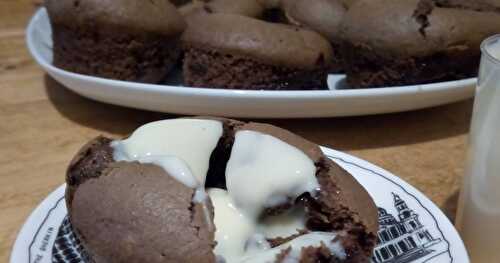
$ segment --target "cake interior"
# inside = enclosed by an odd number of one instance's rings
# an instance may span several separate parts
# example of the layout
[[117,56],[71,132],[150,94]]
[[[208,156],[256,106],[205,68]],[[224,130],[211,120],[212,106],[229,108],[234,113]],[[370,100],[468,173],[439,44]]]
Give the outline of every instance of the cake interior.
[[78,28],[71,28],[61,25],[54,28],[53,36],[54,40],[54,49],[60,52],[54,52],[54,65],[61,68],[77,73],[127,81],[135,81],[147,83],[157,83],[165,79],[168,73],[175,65],[181,54],[181,50],[178,37],[166,37],[161,35],[151,36],[138,36],[128,33],[118,33],[114,31],[104,32],[100,30],[91,31]]
[[[303,89],[314,90],[318,90],[327,89],[327,76],[329,69],[325,67],[312,70],[306,70],[275,66],[263,63],[241,55],[236,55],[228,53],[224,53],[216,49],[210,49],[191,46],[185,48],[183,73],[184,75],[184,81],[186,85],[197,87],[258,90],[299,90]],[[321,61],[317,64],[327,64]]]

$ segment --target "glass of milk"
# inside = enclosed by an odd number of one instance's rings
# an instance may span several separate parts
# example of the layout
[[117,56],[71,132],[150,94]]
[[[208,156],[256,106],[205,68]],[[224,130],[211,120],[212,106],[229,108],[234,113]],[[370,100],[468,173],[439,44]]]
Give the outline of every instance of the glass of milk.
[[460,199],[457,220],[457,227],[461,233],[471,258],[471,262],[479,263],[499,260],[500,256],[500,35],[495,35],[485,40],[481,46],[482,54],[470,133],[467,166]]

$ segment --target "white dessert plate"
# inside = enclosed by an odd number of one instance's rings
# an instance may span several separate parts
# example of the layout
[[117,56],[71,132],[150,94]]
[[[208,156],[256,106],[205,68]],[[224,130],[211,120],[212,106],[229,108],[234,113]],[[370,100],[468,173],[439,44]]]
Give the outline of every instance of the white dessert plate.
[[[451,262],[468,263],[469,259],[463,243],[454,227],[443,213],[432,202],[416,189],[396,176],[374,165],[350,155],[327,148],[322,148],[326,155],[351,173],[367,190],[379,208],[379,215],[380,229],[378,233],[379,243],[375,250],[372,263],[447,263]],[[11,263],[64,263],[69,262],[73,263],[84,262],[80,253],[80,246],[73,233],[67,218],[67,212],[64,197],[65,185],[62,185],[45,199],[31,214],[22,228],[14,245],[10,260]]]
[[365,115],[405,111],[418,109],[445,104],[465,99],[473,96],[476,80],[475,78],[421,85],[367,89],[345,89],[344,75],[330,75],[328,81],[331,90],[317,91],[257,91],[210,89],[186,87],[182,87],[180,79],[180,72],[174,73],[165,85],[155,85],[113,80],[77,74],[60,69],[52,65],[52,47],[51,28],[46,10],[42,8],[36,12],[29,24],[27,31],[27,45],[32,55],[48,74],[71,90],[83,96],[106,103],[147,110],[169,113],[234,117],[275,118],[324,117]]

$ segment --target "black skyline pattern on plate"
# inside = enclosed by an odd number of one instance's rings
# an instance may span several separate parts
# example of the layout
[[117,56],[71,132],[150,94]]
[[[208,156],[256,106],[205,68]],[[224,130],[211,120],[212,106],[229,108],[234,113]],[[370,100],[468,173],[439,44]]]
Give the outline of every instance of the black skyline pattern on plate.
[[71,263],[88,262],[83,255],[83,248],[79,240],[76,236],[72,229],[70,222],[69,217],[66,215],[60,227],[56,238],[54,244],[52,251],[52,263]]
[[[377,245],[374,250],[372,258],[372,263],[404,263],[411,262],[435,252],[431,247],[436,244],[442,242],[442,238],[434,238],[423,224],[419,221],[419,215],[409,208],[405,201],[398,195],[392,192],[394,205],[398,213],[397,218],[382,207],[378,207],[379,226]],[[82,262],[87,262],[83,253],[82,246],[72,230],[68,215],[63,220],[53,247],[52,258],[52,263],[64,263],[69,262],[73,263]]]
[[393,202],[398,214],[396,219],[395,215],[389,214],[385,208],[378,207],[379,226],[379,230],[377,234],[377,245],[374,250],[372,258],[372,263],[390,263],[395,262],[402,263],[411,262],[435,252],[431,247],[441,242],[442,238],[435,238],[431,235],[426,227],[419,221],[419,215],[409,208],[405,201],[398,195],[393,192]]
[[[428,212],[433,219],[443,239],[434,239],[428,232],[418,219],[418,215],[406,205],[406,202],[397,195],[393,193],[394,206],[398,211],[398,220],[384,209],[379,207],[379,218],[380,228],[378,234],[380,241],[374,250],[372,262],[377,263],[407,263],[427,255],[434,252],[430,247],[443,241],[448,244],[448,249],[443,253],[448,253],[450,257],[450,262],[454,261],[449,248],[449,242],[444,236],[435,217],[422,203],[419,199],[393,180],[375,171],[352,162],[347,161],[335,156],[327,155],[332,159],[348,164],[352,165],[381,177],[397,186],[407,194],[416,200],[421,207]],[[67,215],[61,225],[52,252],[52,263],[83,263],[88,262],[82,254],[82,247],[73,232]],[[392,256],[384,259],[382,250],[385,248],[391,253],[390,245],[398,244],[402,239],[408,238],[407,242],[412,243],[408,237],[412,237],[416,245],[412,249],[407,245],[408,250],[403,252],[404,245],[400,245],[399,248],[395,248],[396,252],[400,249],[401,253],[389,254]],[[391,227],[396,226],[396,231],[403,234],[395,238],[396,234],[391,236]],[[424,236],[418,240],[422,241],[418,244],[412,236],[422,234]],[[389,231],[389,238],[383,238],[384,231]],[[411,227],[403,229],[397,226],[407,224]],[[425,261],[430,262],[432,257]],[[380,256],[380,260],[377,256],[378,252]],[[414,227],[410,222],[415,223]]]

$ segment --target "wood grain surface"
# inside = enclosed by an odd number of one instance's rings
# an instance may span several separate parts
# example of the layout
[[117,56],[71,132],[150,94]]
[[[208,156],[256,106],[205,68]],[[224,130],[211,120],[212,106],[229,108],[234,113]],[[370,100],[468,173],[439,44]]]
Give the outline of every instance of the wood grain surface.
[[[80,97],[69,91],[45,74],[31,58],[25,46],[24,35],[27,23],[40,1],[26,0],[0,0],[0,262],[8,262],[12,245],[19,230],[27,216],[50,192],[63,183],[66,165],[78,148],[88,140],[100,134],[119,136],[127,134],[143,123],[173,116],[130,109],[103,104]],[[472,104],[471,100],[445,106],[412,112],[382,115],[347,118],[289,120],[259,120],[281,126],[317,143],[350,153],[382,167],[401,177],[422,191],[443,209],[448,216],[453,219],[463,167]]]

